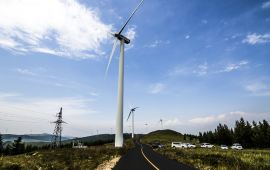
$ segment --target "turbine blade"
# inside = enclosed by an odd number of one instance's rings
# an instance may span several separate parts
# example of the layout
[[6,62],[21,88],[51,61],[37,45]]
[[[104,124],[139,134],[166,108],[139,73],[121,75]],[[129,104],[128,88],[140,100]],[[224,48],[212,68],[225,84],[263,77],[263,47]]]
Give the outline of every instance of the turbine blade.
[[106,69],[105,76],[107,76],[107,75],[111,61],[114,54],[115,50],[117,46],[117,39],[115,38],[112,50],[110,55],[108,64]]
[[145,0],[141,0],[140,4],[138,5],[132,13],[131,15],[126,22],[122,28],[119,32],[118,34],[121,34],[126,26],[129,22],[133,16],[142,4],[144,1]]
[[131,110],[127,119],[128,122],[130,116],[132,112]]

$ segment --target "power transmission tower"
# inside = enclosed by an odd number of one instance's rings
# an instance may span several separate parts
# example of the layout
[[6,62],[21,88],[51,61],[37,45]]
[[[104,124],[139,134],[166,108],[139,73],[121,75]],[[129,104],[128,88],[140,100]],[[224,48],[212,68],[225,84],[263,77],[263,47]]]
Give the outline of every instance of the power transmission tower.
[[62,124],[65,123],[67,123],[62,120],[62,108],[61,106],[60,112],[56,114],[57,120],[51,123],[55,123],[55,127],[51,142],[51,147],[53,148],[57,147],[61,147],[61,138],[63,127],[62,129]]

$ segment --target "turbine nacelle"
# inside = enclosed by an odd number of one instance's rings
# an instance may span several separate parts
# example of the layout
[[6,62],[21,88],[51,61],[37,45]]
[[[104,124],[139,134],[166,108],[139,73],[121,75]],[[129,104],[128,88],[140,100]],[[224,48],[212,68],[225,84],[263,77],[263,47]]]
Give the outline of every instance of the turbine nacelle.
[[126,37],[120,34],[117,33],[113,35],[117,38],[117,39],[121,41],[122,41],[123,39],[125,44],[129,44],[130,43],[130,39],[129,39]]

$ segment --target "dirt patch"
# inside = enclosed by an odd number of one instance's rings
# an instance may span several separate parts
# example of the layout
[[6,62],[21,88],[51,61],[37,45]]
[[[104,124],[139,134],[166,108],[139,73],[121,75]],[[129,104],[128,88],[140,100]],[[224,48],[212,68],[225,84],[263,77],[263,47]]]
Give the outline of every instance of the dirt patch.
[[95,170],[111,170],[117,163],[121,157],[122,156],[116,156],[118,157],[113,157],[111,160],[103,162],[103,163],[98,166]]

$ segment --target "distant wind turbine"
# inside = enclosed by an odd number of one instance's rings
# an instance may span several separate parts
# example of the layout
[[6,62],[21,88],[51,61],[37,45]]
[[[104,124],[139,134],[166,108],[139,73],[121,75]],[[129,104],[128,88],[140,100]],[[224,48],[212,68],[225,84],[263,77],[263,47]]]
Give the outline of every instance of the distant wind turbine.
[[163,129],[163,120],[161,118],[159,121],[161,125],[162,130],[161,128],[162,131]]
[[130,42],[130,40],[126,37],[121,34],[131,19],[142,4],[144,1],[145,0],[141,0],[141,1],[139,4],[132,13],[124,25],[120,30],[118,33],[113,34],[111,35],[115,38],[113,46],[110,57],[109,58],[109,63],[108,63],[106,71],[106,76],[113,56],[117,45],[117,41],[120,41],[120,49],[119,68],[118,89],[118,109],[116,117],[115,139],[115,147],[123,147],[123,98],[124,90],[123,92],[124,80],[124,44],[129,44]]
[[130,117],[131,114],[132,116],[132,138],[134,138],[134,113],[136,110],[137,109],[140,107],[136,107],[131,109],[130,108],[130,112],[128,117],[127,120],[128,121]]

